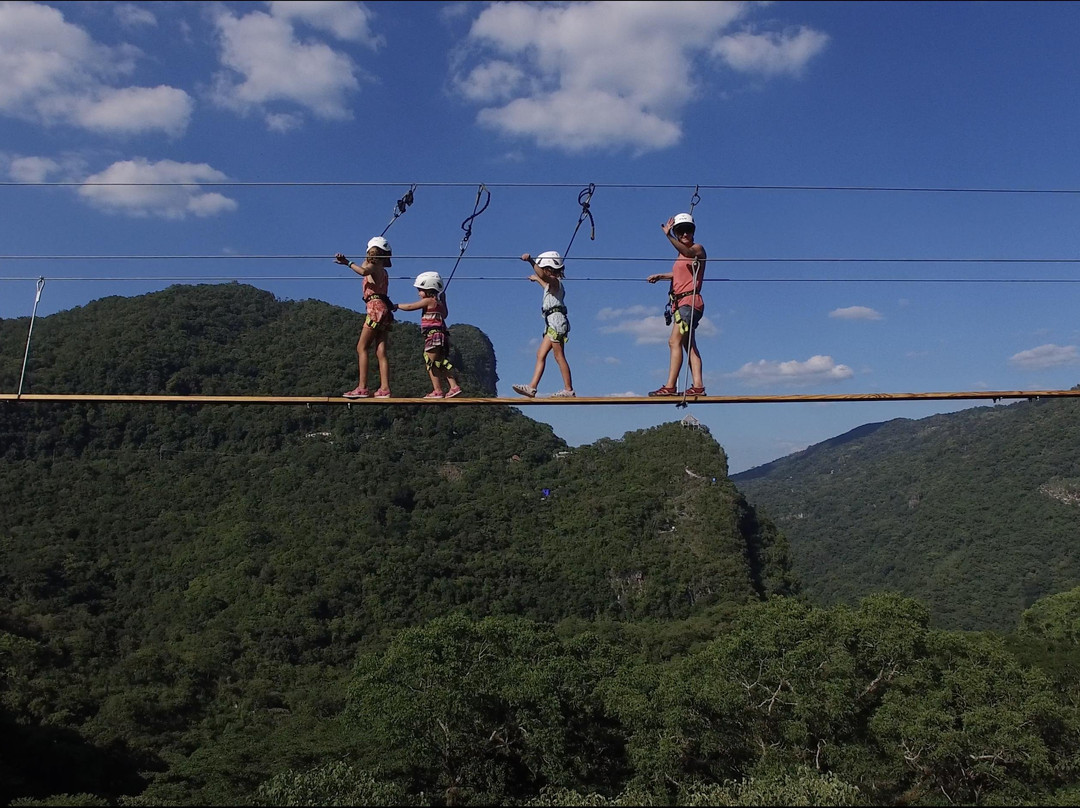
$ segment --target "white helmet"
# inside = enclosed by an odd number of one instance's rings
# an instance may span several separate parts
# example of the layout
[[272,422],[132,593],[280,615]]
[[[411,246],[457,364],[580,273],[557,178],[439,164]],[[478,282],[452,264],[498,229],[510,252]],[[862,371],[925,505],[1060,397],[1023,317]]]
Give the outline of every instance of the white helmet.
[[418,275],[414,283],[414,287],[418,289],[433,291],[437,293],[442,293],[444,289],[444,283],[442,278],[438,272],[432,271],[428,271]]
[[377,236],[370,239],[367,244],[367,249],[370,249],[374,247],[379,249],[387,253],[392,253],[391,246],[387,239],[382,236]]
[[550,268],[556,270],[561,270],[565,267],[562,257],[558,251],[546,251],[537,256],[536,265],[539,267]]
[[688,225],[691,230],[695,230],[696,226],[693,218],[690,213],[680,213],[673,217],[672,229],[678,228],[682,225]]

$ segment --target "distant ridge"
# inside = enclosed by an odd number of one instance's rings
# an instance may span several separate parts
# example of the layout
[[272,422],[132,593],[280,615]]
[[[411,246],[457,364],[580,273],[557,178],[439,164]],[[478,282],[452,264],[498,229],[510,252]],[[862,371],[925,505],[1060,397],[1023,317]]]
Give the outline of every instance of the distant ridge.
[[900,419],[866,425],[791,455],[731,477],[752,503],[775,521],[791,543],[794,567],[809,597],[824,604],[850,603],[871,592],[891,590],[925,601],[939,625],[952,628],[1011,630],[1021,612],[1039,598],[1080,585],[1080,556],[1075,545],[1079,502],[1068,493],[1080,485],[1080,403],[1071,397],[975,408],[916,420]]

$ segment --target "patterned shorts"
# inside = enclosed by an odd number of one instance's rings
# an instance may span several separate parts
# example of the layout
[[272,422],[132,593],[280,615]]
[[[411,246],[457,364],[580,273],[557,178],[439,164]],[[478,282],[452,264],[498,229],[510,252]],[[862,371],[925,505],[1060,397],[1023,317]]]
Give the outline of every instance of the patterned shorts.
[[374,330],[388,331],[394,322],[393,314],[383,299],[379,298],[373,298],[367,302],[367,315],[365,321],[365,326]]

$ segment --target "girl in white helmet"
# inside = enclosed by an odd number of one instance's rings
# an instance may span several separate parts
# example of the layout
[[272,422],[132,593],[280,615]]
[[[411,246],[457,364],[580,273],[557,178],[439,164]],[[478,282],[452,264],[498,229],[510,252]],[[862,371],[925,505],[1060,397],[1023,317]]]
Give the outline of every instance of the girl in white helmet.
[[692,215],[688,213],[679,213],[660,226],[678,254],[671,272],[649,275],[647,280],[650,284],[663,280],[670,281],[669,296],[671,332],[669,338],[670,361],[669,376],[665,385],[648,394],[652,396],[678,396],[678,378],[682,365],[683,351],[687,353],[693,385],[684,392],[691,396],[704,395],[702,362],[694,336],[704,312],[704,303],[701,295],[706,259],[705,247],[695,241],[696,228]]
[[335,262],[345,265],[364,278],[363,296],[366,306],[366,317],[356,346],[358,357],[359,383],[356,388],[342,395],[346,398],[367,398],[371,395],[367,387],[367,380],[369,363],[368,352],[374,346],[379,372],[380,386],[373,396],[377,398],[390,397],[388,347],[390,330],[394,321],[393,314],[394,305],[388,296],[389,277],[385,269],[392,266],[390,244],[383,236],[376,236],[368,241],[366,258],[363,263],[358,265],[340,253],[335,255]]
[[[416,302],[398,304],[397,309],[401,311],[421,310],[421,332],[425,339],[424,350],[425,363],[434,390],[424,397],[431,399],[451,398],[461,394],[462,390],[452,375],[453,367],[449,360],[450,338],[446,323],[448,310],[443,292],[446,286],[438,272],[429,271],[418,275],[413,285],[418,291],[419,298]],[[442,384],[444,378],[449,388],[444,394]]]
[[528,385],[513,385],[513,391],[531,398],[536,396],[537,388],[544,372],[548,353],[553,352],[562,376],[564,388],[552,394],[553,397],[575,397],[570,369],[565,356],[564,347],[568,337],[570,326],[564,300],[565,290],[563,283],[564,263],[560,254],[554,250],[541,253],[534,262],[530,254],[523,254],[520,259],[532,265],[533,273],[528,279],[543,287],[542,310],[545,322],[545,329],[537,355],[533,378]]

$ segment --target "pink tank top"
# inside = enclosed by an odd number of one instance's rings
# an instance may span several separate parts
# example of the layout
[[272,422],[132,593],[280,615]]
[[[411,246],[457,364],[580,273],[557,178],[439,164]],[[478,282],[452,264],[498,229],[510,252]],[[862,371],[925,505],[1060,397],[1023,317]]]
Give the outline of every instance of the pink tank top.
[[389,279],[388,274],[384,272],[364,276],[363,295],[365,302],[372,294],[376,294],[384,296],[388,296],[388,283]]
[[672,294],[676,296],[685,293],[692,293],[678,299],[676,305],[681,306],[689,305],[696,309],[701,309],[705,306],[700,294],[704,277],[705,263],[704,259],[699,260],[696,283],[694,276],[694,264],[696,259],[688,258],[680,255],[673,265],[672,272]]
[[423,332],[433,328],[441,328],[445,329],[445,320],[448,314],[448,309],[444,298],[438,298],[438,305],[431,309],[425,309],[421,316],[421,328]]

